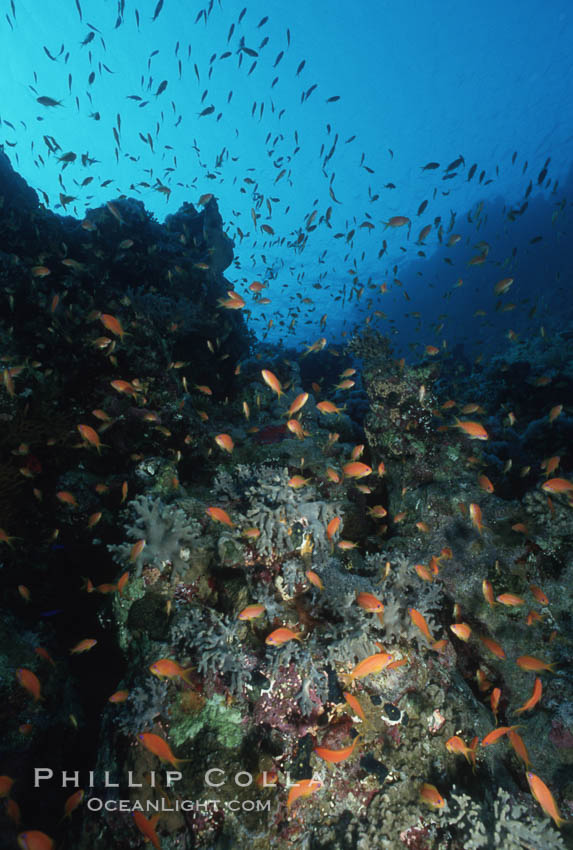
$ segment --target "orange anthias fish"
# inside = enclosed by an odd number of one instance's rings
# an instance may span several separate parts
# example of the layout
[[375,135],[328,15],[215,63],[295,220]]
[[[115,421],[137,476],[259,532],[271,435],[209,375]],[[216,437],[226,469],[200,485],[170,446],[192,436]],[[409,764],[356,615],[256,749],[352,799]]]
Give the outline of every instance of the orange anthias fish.
[[516,709],[514,713],[518,714],[533,709],[538,704],[541,699],[542,693],[542,682],[540,678],[536,677],[534,684],[532,695],[520,708]]
[[119,690],[113,693],[108,699],[108,701],[115,704],[119,704],[125,702],[129,695],[129,690],[125,689],[126,690]]
[[65,803],[64,808],[64,818],[70,817],[73,812],[82,802],[84,798],[85,794],[84,789],[79,789],[68,797]]
[[326,534],[329,541],[331,541],[334,536],[338,530],[341,522],[341,518],[337,516],[332,519],[328,524],[326,530]]
[[97,639],[83,639],[76,644],[70,651],[71,654],[78,654],[86,652],[92,649],[97,643]]
[[481,534],[483,530],[483,525],[481,508],[475,503],[471,503],[469,507],[469,511],[472,523],[479,533]]
[[481,743],[481,747],[486,747],[496,742],[504,735],[520,727],[518,726],[503,726],[497,728],[493,730],[485,736]]
[[16,677],[18,681],[33,697],[36,702],[43,699],[41,692],[41,686],[38,677],[31,671],[25,668],[19,668],[16,672]]
[[318,746],[314,748],[314,752],[321,758],[331,763],[338,763],[344,761],[352,755],[360,739],[360,734],[354,738],[354,739],[351,745],[348,746],[341,749],[336,750]]
[[469,625],[465,623],[458,623],[450,625],[451,631],[461,640],[467,642],[471,635],[471,629]]
[[206,509],[206,513],[215,521],[226,525],[230,527],[234,527],[234,524],[231,520],[227,512],[220,508],[216,507],[210,507]]
[[161,737],[153,733],[142,733],[137,735],[139,740],[145,748],[158,757],[161,761],[170,763],[172,766],[177,767],[177,765],[185,763],[189,761],[176,758],[172,752],[168,743]]
[[554,665],[532,656],[525,655],[517,658],[516,662],[521,669],[528,671],[538,672],[545,671],[555,672],[554,669]]
[[344,407],[339,408],[332,402],[327,400],[319,402],[315,407],[324,415],[336,414],[339,415],[344,411]]
[[553,819],[558,828],[567,821],[561,817],[554,799],[549,789],[541,779],[529,770],[526,774],[530,789],[532,794],[547,815]]
[[379,599],[369,592],[359,592],[356,596],[356,602],[360,608],[366,611],[374,613],[384,611],[384,605]]
[[524,600],[520,597],[512,593],[505,593],[497,596],[497,601],[502,604],[506,606],[515,607],[524,604]]
[[347,703],[356,714],[364,721],[366,720],[366,717],[358,699],[355,696],[348,692],[343,692],[343,695]]
[[52,850],[55,846],[54,841],[46,834],[38,830],[29,830],[19,834],[17,838],[19,850]]
[[381,652],[369,656],[358,663],[351,672],[348,678],[348,684],[353,684],[354,680],[358,678],[363,678],[369,675],[378,673],[385,669],[392,661],[392,656],[386,652]]
[[366,464],[359,461],[355,461],[345,464],[342,468],[345,476],[349,478],[354,478],[358,479],[370,475],[372,472],[372,468]]
[[422,633],[431,644],[434,640],[431,634],[426,620],[420,612],[413,608],[409,608],[408,611],[412,621]]
[[155,815],[149,820],[144,816],[142,812],[137,811],[133,812],[134,821],[137,827],[146,840],[150,841],[153,846],[156,850],[160,850],[161,846],[159,838],[157,835],[155,828],[159,819],[159,815]]
[[324,586],[323,582],[320,576],[313,570],[310,569],[305,571],[305,575],[309,582],[318,588],[318,589],[323,590]]
[[545,606],[549,605],[549,600],[546,595],[541,588],[535,585],[530,585],[529,588],[532,594],[535,598],[540,604]]
[[495,601],[493,587],[489,580],[484,579],[482,583],[482,591],[485,599],[491,608],[495,606]]
[[274,373],[268,370],[262,370],[261,374],[266,384],[270,387],[272,391],[276,393],[279,398],[284,394],[282,390],[282,386],[280,382]]
[[434,785],[427,783],[423,783],[420,789],[420,800],[433,808],[440,809],[445,806],[445,800]]
[[529,757],[527,749],[523,740],[517,732],[511,730],[507,733],[512,747],[519,758],[523,761],[526,767],[529,767],[531,763]]
[[11,790],[14,783],[14,781],[11,777],[4,775],[0,777],[0,798],[4,798],[10,795]]
[[287,415],[291,418],[298,412],[302,409],[308,400],[309,396],[308,392],[303,392],[297,396],[288,408]]
[[214,439],[218,446],[223,450],[229,453],[229,454],[233,452],[234,446],[234,442],[231,436],[227,434],[223,433],[218,435]]
[[265,610],[265,605],[255,603],[247,606],[243,609],[241,611],[238,615],[238,620],[248,621],[257,618],[263,614]]
[[460,736],[455,735],[446,741],[445,746],[448,751],[453,754],[463,754],[467,761],[475,767],[475,759],[476,751],[479,740],[476,735],[468,747]]
[[486,475],[482,474],[478,476],[477,482],[481,489],[488,493],[494,493],[494,487],[492,483]]
[[188,684],[191,684],[189,677],[189,673],[194,668],[184,668],[176,662],[170,659],[163,658],[155,662],[149,666],[150,672],[159,679],[166,678],[171,679],[180,678]]
[[486,430],[480,423],[472,421],[456,419],[454,427],[458,428],[466,434],[471,439],[488,440],[489,436]]
[[115,317],[109,314],[102,314],[98,317],[102,323],[106,328],[108,330],[115,335],[120,337],[122,340],[126,332],[124,330],[119,320]]
[[496,642],[492,639],[487,637],[482,636],[480,639],[485,646],[496,656],[501,659],[505,659],[505,652],[501,646]]
[[99,454],[102,446],[98,432],[91,426],[84,424],[78,424],[77,428],[84,442],[93,446],[97,449]]
[[573,491],[573,483],[563,478],[553,478],[548,480],[541,485],[541,489],[547,492],[555,493],[568,492]]
[[265,640],[265,644],[272,646],[279,646],[291,640],[295,639],[300,641],[302,633],[294,631],[287,627],[279,627],[269,634]]
[[310,779],[304,779],[299,781],[293,786],[289,792],[287,800],[287,810],[299,799],[308,797],[317,791],[322,787],[322,783],[320,780]]

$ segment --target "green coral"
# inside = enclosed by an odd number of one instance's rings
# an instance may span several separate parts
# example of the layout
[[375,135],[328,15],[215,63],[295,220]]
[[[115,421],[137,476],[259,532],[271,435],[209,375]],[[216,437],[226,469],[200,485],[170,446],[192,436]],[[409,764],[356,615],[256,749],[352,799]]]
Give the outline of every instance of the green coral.
[[218,741],[225,748],[236,748],[240,746],[243,734],[241,727],[241,713],[236,709],[226,706],[224,698],[221,694],[216,694],[207,701],[202,709],[198,714],[191,715],[180,713],[171,727],[169,735],[175,746],[181,746],[187,741],[194,738],[205,728],[209,729],[215,734]]

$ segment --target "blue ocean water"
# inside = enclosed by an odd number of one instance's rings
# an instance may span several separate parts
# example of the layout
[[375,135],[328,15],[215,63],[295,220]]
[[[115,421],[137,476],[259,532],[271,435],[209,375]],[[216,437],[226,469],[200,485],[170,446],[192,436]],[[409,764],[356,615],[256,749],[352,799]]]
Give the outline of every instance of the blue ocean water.
[[[490,0],[465,8],[454,2],[301,2],[285,4],[213,2],[203,6],[176,0],[158,2],[14,1],[6,4],[0,27],[2,53],[0,141],[17,169],[50,207],[71,214],[83,217],[86,210],[123,195],[140,199],[160,219],[207,193],[215,194],[227,231],[235,243],[235,263],[226,273],[234,290],[246,296],[245,316],[258,337],[299,347],[324,336],[334,345],[367,322],[392,334],[397,352],[461,343],[474,355],[508,346],[507,334],[528,335],[570,319],[570,200],[572,8],[565,0],[496,3]],[[513,276],[512,288],[498,298],[492,287]],[[268,285],[255,300],[247,287],[256,279]],[[396,215],[410,219],[411,225],[384,227]],[[43,105],[38,98],[58,100],[58,106]],[[484,254],[478,265],[467,265],[471,258]]]

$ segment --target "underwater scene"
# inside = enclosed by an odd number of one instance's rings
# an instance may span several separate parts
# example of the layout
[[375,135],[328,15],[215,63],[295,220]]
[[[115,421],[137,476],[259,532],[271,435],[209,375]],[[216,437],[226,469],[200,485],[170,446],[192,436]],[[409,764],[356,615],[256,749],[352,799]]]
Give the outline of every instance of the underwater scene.
[[482,0],[478,3],[296,0],[3,0],[0,20],[0,850],[563,850],[573,846],[573,7],[568,0]]

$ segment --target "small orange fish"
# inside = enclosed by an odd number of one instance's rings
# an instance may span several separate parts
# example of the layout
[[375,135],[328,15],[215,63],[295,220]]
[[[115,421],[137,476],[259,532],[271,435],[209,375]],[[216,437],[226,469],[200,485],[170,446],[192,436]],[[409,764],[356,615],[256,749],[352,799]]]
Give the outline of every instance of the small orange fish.
[[368,514],[374,519],[382,519],[387,516],[387,510],[383,506],[379,505],[375,505],[368,509]]
[[460,736],[454,735],[445,744],[447,751],[453,754],[463,754],[467,761],[475,767],[475,755],[479,739],[475,737],[468,747]]
[[331,763],[338,763],[344,761],[352,755],[360,739],[360,734],[354,738],[354,739],[351,745],[338,750],[330,749],[318,746],[314,748],[314,752],[322,759]]
[[553,478],[548,480],[541,485],[541,489],[547,492],[556,493],[568,492],[573,491],[573,483],[563,478]]
[[308,392],[303,392],[297,396],[288,408],[287,415],[291,418],[298,412],[302,409],[308,400],[309,396]]
[[0,798],[4,798],[10,795],[11,790],[14,783],[14,780],[10,777],[6,775],[2,775],[0,778]]
[[150,842],[156,850],[160,850],[161,846],[160,841],[155,828],[159,819],[159,815],[155,815],[148,820],[143,813],[139,811],[133,812],[134,821],[140,833],[144,836],[145,840]]
[[537,776],[529,770],[526,774],[530,789],[532,794],[547,815],[553,819],[557,827],[560,828],[562,824],[566,822],[561,816],[554,799],[547,785]]
[[358,699],[355,696],[348,692],[343,692],[343,695],[346,701],[353,711],[364,721],[366,720],[366,717]]
[[551,424],[561,415],[563,409],[563,405],[559,404],[551,408],[548,417]]
[[78,503],[72,493],[68,491],[59,491],[56,495],[56,497],[59,501],[72,507],[78,507]]
[[28,830],[17,835],[18,847],[22,850],[53,850],[55,843],[47,834],[38,830]]
[[84,442],[93,446],[97,449],[99,454],[102,446],[99,435],[95,429],[88,425],[84,424],[78,424],[77,428]]
[[269,634],[265,640],[265,644],[272,646],[279,646],[291,640],[295,639],[300,641],[302,633],[293,631],[287,627],[279,627]]
[[501,688],[497,687],[493,689],[493,690],[490,696],[490,706],[493,713],[497,723],[497,714],[501,697]]
[[520,708],[516,709],[514,713],[522,713],[530,710],[536,706],[540,700],[542,695],[542,682],[540,678],[536,677],[534,684],[532,695]]
[[296,475],[291,477],[288,481],[288,486],[294,489],[300,489],[308,484],[311,480],[311,478],[305,478],[299,475]]
[[87,527],[90,528],[94,527],[101,519],[102,515],[102,514],[101,510],[100,512],[96,512],[90,515],[88,519]]
[[386,652],[381,652],[369,656],[358,663],[353,669],[348,677],[348,684],[352,685],[355,679],[364,677],[372,674],[376,674],[382,671],[389,665],[392,660],[392,656]]
[[497,596],[497,601],[503,605],[513,607],[518,606],[524,604],[524,600],[516,595],[511,593],[505,593]]
[[218,435],[214,439],[218,446],[223,450],[231,454],[234,448],[234,442],[231,436],[227,434],[223,433]]
[[469,512],[472,523],[481,535],[483,528],[482,515],[481,508],[475,503],[471,503],[469,507]]
[[160,679],[167,678],[169,679],[180,678],[188,684],[192,684],[188,676],[193,668],[184,668],[176,662],[170,659],[162,658],[150,665],[148,669],[155,676]]
[[206,509],[206,513],[210,516],[213,521],[222,523],[230,527],[234,527],[234,524],[231,520],[227,512],[220,508],[216,507],[210,507]]
[[420,789],[420,799],[428,805],[436,809],[442,809],[445,805],[445,800],[434,785],[427,783],[423,783]]
[[255,603],[247,606],[241,610],[241,611],[238,615],[238,620],[249,621],[255,619],[262,615],[266,610],[264,605]]
[[64,808],[64,818],[70,817],[73,812],[82,802],[84,798],[85,794],[84,789],[79,789],[68,797],[65,803]]
[[279,398],[284,394],[282,390],[282,386],[280,382],[274,373],[268,370],[262,370],[261,373],[264,380],[266,384],[270,387],[272,391],[276,393]]
[[356,602],[360,608],[366,611],[374,613],[384,611],[384,605],[379,599],[369,592],[359,592],[356,596]]
[[355,542],[347,540],[341,540],[337,543],[337,547],[344,551],[347,551],[358,547],[358,544]]
[[486,475],[482,474],[478,476],[477,482],[479,487],[488,493],[494,493],[494,487],[492,483]]
[[130,562],[135,562],[142,552],[146,545],[146,539],[140,539],[135,542],[131,548],[129,558]]
[[341,483],[341,476],[336,470],[331,467],[326,467],[326,474],[328,478],[332,483],[337,484]]
[[115,317],[109,314],[101,314],[99,318],[105,328],[115,335],[120,337],[122,340],[126,332],[124,330],[119,320]]
[[497,728],[493,730],[485,736],[481,743],[482,747],[486,747],[498,741],[501,737],[509,732],[519,728],[519,726],[503,726]]
[[324,585],[319,575],[313,570],[310,569],[305,571],[305,575],[309,582],[318,588],[318,589],[322,590],[324,589]]
[[342,467],[344,475],[349,478],[354,478],[358,479],[370,475],[372,472],[372,468],[366,464],[359,461],[354,461],[346,464]]
[[532,656],[526,655],[517,658],[516,662],[521,669],[528,671],[538,672],[545,671],[555,672],[554,669],[554,665]]
[[511,730],[507,732],[509,740],[516,754],[524,763],[527,768],[531,764],[527,750],[522,738],[517,732]]
[[123,380],[119,379],[110,382],[110,384],[117,392],[121,393],[135,397],[138,394],[135,388],[130,382]]
[[299,799],[308,797],[317,791],[322,787],[322,783],[320,780],[310,779],[304,779],[299,781],[290,789],[287,800],[287,810]]
[[25,668],[19,668],[16,672],[16,677],[20,685],[26,689],[31,694],[35,701],[39,701],[43,699],[41,692],[41,686],[38,677],[31,671]]
[[489,436],[486,430],[480,423],[472,421],[456,419],[454,427],[458,428],[466,434],[471,439],[488,440]]
[[413,608],[409,608],[408,612],[412,621],[422,633],[430,643],[434,640],[431,634],[426,620],[420,612]]
[[480,639],[485,646],[496,656],[501,659],[505,659],[505,653],[502,647],[496,642],[493,639],[486,637],[481,636]]
[[530,585],[529,588],[532,594],[535,598],[540,604],[545,606],[549,605],[549,601],[547,597],[543,591],[538,586],[534,585]]
[[188,761],[176,758],[172,752],[168,743],[161,737],[153,733],[142,733],[137,735],[138,740],[142,743],[143,746],[159,758],[163,762],[169,763],[175,767]]
[[304,430],[301,424],[298,420],[294,419],[290,419],[287,423],[287,427],[289,431],[295,435],[299,440],[303,440],[307,434]]
[[344,407],[338,408],[334,403],[327,400],[325,400],[318,403],[315,407],[324,415],[328,415],[335,414],[340,415],[345,408]]
[[422,564],[416,564],[414,568],[416,569],[417,574],[422,580],[426,581],[430,581],[430,582],[434,580],[434,576],[426,566]]
[[113,693],[108,699],[109,702],[116,704],[122,703],[126,701],[129,695],[129,690],[119,690]]
[[467,642],[471,635],[471,629],[469,625],[465,623],[458,623],[450,625],[450,630],[462,641]]
[[326,530],[326,534],[329,541],[332,541],[333,537],[337,532],[340,526],[341,522],[341,518],[337,516],[332,519],[328,524]]
[[495,603],[493,587],[489,580],[484,579],[482,583],[482,589],[483,595],[486,601],[491,607],[495,607]]
[[97,639],[83,639],[76,644],[70,651],[71,654],[80,654],[88,651],[92,649],[97,643]]

